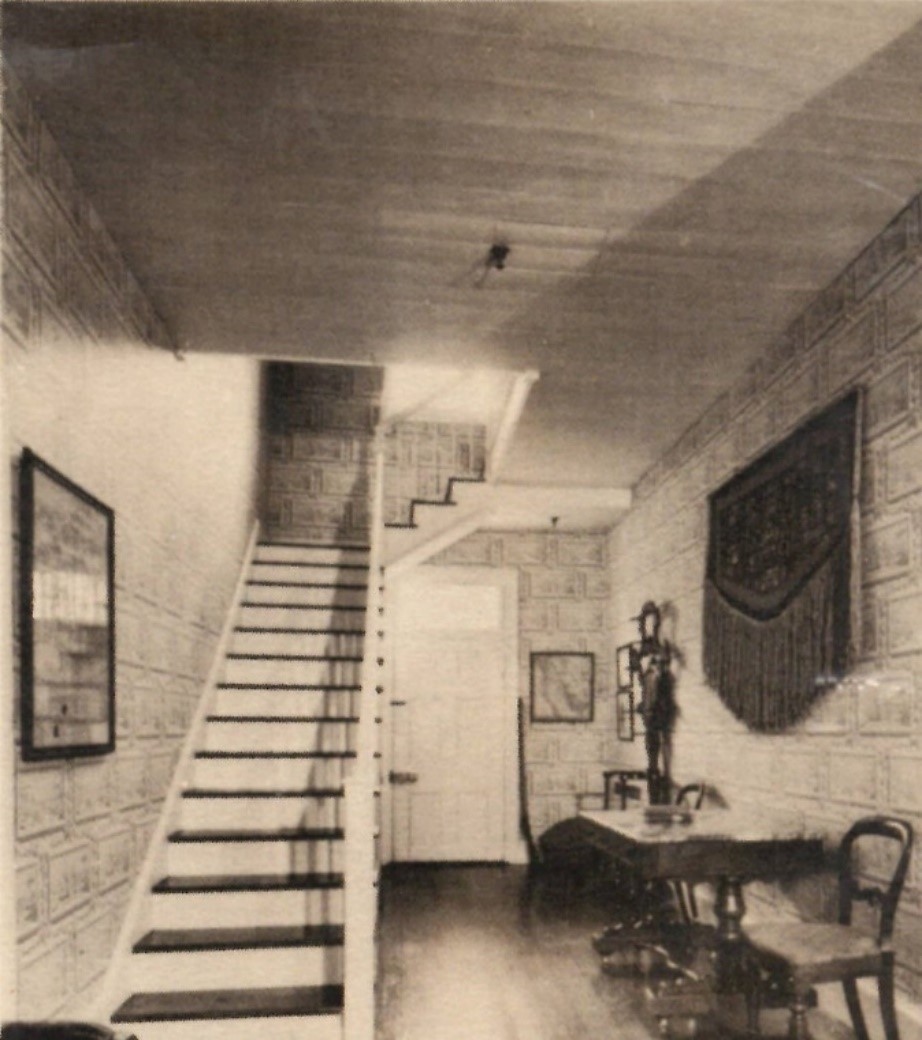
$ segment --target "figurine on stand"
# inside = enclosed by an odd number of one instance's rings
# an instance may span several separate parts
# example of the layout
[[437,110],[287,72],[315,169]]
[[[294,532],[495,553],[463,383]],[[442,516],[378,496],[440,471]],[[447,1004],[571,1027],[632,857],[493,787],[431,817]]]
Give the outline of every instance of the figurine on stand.
[[633,652],[632,670],[639,676],[641,689],[641,702],[638,709],[644,720],[645,730],[645,746],[648,762],[648,777],[650,804],[668,804],[671,800],[671,778],[672,734],[676,716],[675,681],[671,668],[673,647],[660,636],[661,611],[653,601],[646,601],[636,619],[639,627],[640,640]]

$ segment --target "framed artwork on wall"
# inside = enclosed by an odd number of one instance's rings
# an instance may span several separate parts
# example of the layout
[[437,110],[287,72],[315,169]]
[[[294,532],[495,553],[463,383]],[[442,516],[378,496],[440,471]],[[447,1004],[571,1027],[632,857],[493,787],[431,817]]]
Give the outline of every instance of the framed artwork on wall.
[[530,657],[530,682],[531,722],[592,722],[594,715],[594,654],[585,652],[531,652]]
[[631,686],[621,687],[616,692],[616,722],[618,739],[625,742],[632,742],[635,738],[635,706],[633,690]]
[[26,448],[20,462],[20,608],[22,757],[28,761],[105,754],[115,749],[114,512]]

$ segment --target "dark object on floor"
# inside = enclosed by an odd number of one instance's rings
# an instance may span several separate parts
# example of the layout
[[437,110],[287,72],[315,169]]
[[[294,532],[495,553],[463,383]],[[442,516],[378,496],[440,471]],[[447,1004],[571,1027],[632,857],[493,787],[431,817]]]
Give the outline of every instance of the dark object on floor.
[[0,1025],[0,1034],[4,1040],[137,1040],[137,1038],[123,1033],[117,1033],[107,1026],[80,1022],[11,1022]]
[[[908,821],[878,816],[859,819],[843,837],[839,851],[839,911],[837,923],[773,922],[746,927],[747,941],[767,979],[782,977],[789,985],[792,993],[790,1035],[793,1040],[805,1040],[809,1035],[806,1017],[809,992],[814,985],[841,981],[857,1040],[869,1040],[856,983],[858,978],[877,977],[880,1007],[886,1040],[899,1040],[894,1001],[894,953],[892,941],[896,911],[908,868],[914,833]],[[879,838],[895,844],[895,854],[886,860],[894,864],[889,883],[874,886],[857,875],[857,850]],[[879,911],[878,933],[875,938],[852,926],[853,903],[863,901]],[[756,987],[750,1002],[750,1023],[757,1026],[761,987]]]

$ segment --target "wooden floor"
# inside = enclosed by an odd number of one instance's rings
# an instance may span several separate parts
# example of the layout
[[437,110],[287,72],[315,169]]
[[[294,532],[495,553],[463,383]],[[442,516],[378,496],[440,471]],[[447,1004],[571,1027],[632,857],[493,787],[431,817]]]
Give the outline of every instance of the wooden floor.
[[524,920],[518,906],[525,871],[518,867],[393,865],[385,870],[382,886],[381,977],[378,1040],[579,1040],[602,1038],[649,1040],[657,1035],[654,1024],[643,1014],[638,981],[612,978],[602,974],[590,941],[592,933],[613,919],[613,910],[597,889],[576,897],[543,894],[533,912]]

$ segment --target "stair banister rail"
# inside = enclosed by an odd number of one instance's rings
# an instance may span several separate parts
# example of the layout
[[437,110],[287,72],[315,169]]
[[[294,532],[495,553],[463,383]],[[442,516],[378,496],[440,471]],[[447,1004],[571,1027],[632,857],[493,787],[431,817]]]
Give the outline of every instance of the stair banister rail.
[[359,713],[353,773],[344,781],[345,862],[344,867],[345,910],[344,921],[344,986],[343,1040],[373,1040],[375,1028],[375,990],[377,971],[376,941],[378,904],[377,885],[379,871],[377,801],[380,784],[378,753],[383,635],[380,626],[383,586],[382,556],[384,477],[384,438],[380,426],[375,435],[367,602]]

